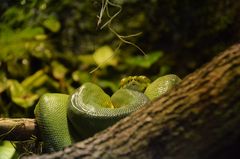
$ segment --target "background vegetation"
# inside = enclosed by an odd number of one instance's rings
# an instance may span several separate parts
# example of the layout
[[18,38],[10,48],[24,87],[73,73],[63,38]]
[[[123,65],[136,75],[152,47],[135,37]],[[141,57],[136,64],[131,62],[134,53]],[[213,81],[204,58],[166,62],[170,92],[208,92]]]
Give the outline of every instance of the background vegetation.
[[[0,8],[0,117],[33,117],[34,106],[41,95],[47,92],[71,93],[84,82],[91,81],[96,83],[110,93],[118,89],[118,82],[122,77],[130,75],[146,75],[152,79],[168,73],[173,73],[183,77],[209,60],[217,53],[230,45],[239,41],[240,35],[240,2],[232,0],[199,0],[195,1],[185,0],[180,1],[174,0],[151,0],[147,1],[137,0],[112,0],[111,2],[119,6],[109,5],[109,12],[112,17],[121,7],[121,11],[111,22],[111,28],[107,27],[101,28],[110,18],[104,11],[101,17],[102,4],[108,1],[92,0],[83,0],[79,1],[67,0],[61,0],[57,2],[52,0],[2,0]],[[139,46],[147,55],[146,57],[133,43]],[[142,32],[137,36],[127,37],[125,36]],[[120,36],[131,43],[121,41]]]

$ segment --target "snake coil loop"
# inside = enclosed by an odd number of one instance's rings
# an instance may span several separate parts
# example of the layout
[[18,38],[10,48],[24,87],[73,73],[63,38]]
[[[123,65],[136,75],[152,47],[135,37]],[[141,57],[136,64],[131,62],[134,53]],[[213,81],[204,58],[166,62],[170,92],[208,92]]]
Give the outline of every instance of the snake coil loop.
[[160,77],[151,83],[147,77],[143,76],[130,76],[121,80],[121,88],[114,93],[111,97],[104,92],[100,87],[95,84],[88,82],[84,84],[73,93],[70,95],[51,93],[46,94],[41,97],[34,111],[41,135],[46,147],[47,151],[57,151],[81,139],[89,137],[102,130],[107,128],[126,116],[140,108],[150,101],[160,97],[168,92],[182,80],[176,75],[171,74]]

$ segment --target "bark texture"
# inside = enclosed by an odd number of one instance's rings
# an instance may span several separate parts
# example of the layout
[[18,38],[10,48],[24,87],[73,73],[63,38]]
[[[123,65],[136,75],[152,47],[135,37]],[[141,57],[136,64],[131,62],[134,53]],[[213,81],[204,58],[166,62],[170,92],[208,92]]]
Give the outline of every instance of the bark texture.
[[111,127],[103,131],[88,139],[70,146],[59,152],[37,156],[25,157],[30,159],[43,158],[49,159],[58,158],[64,158],[69,159],[73,158],[90,159],[117,159],[121,158],[128,159],[132,158],[143,159],[210,159],[219,157],[223,151],[228,151],[229,147],[239,142],[240,134],[240,69],[240,44],[233,46],[215,58],[203,67],[186,77],[177,88],[159,99],[147,105],[138,111],[125,118]]
[[17,119],[1,118],[0,119],[0,139],[15,141],[18,141],[27,140],[33,136],[37,136],[36,121],[33,119],[21,118]]

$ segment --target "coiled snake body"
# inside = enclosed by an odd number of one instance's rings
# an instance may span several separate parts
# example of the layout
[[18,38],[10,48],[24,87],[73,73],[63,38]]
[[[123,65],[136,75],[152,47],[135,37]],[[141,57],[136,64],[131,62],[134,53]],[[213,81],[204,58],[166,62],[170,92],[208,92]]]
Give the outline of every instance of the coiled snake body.
[[51,93],[44,94],[40,99],[34,111],[35,115],[44,144],[47,151],[57,151],[75,142],[88,137],[114,124],[114,123],[140,108],[148,102],[165,94],[181,81],[181,79],[175,75],[171,74],[160,77],[151,83],[147,77],[143,76],[130,76],[121,80],[121,88],[114,93],[111,97],[104,92],[99,86],[89,82],[84,84],[73,93],[70,95]]

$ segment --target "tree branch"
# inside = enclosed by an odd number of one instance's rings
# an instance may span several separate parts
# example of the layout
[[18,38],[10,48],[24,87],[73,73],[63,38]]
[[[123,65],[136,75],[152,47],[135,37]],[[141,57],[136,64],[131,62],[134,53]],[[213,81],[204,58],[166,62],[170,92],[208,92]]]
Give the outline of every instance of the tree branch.
[[35,119],[30,119],[22,118],[16,119],[4,118],[0,118],[0,139],[15,141],[20,141],[27,140],[31,137],[33,136],[37,136],[36,122]]

